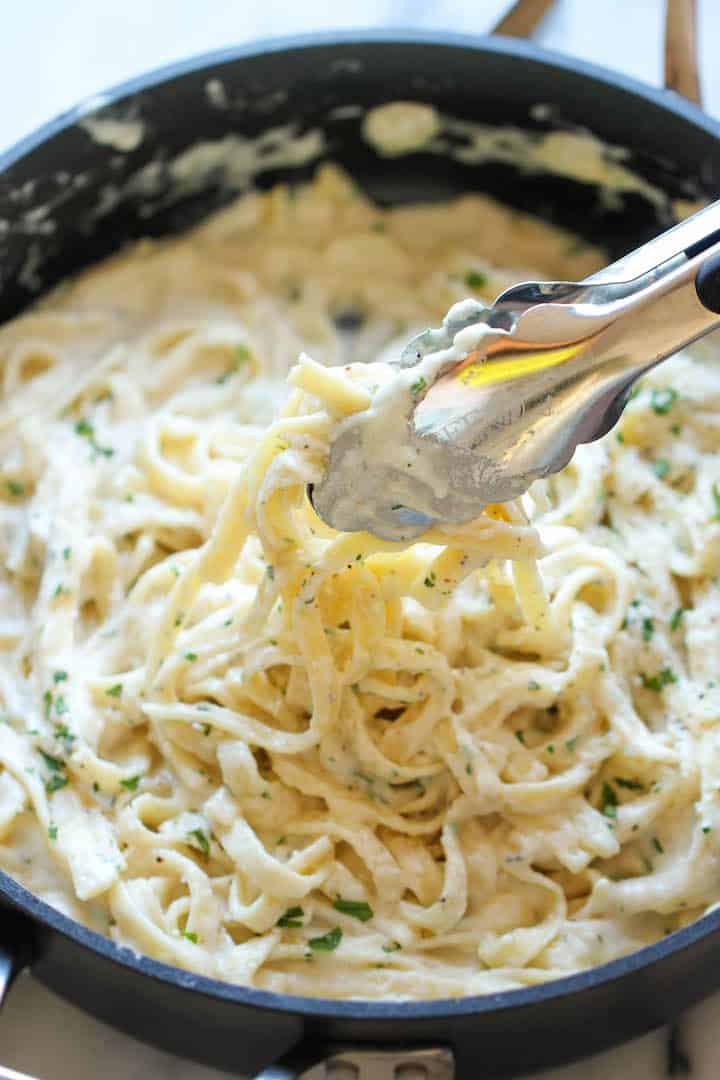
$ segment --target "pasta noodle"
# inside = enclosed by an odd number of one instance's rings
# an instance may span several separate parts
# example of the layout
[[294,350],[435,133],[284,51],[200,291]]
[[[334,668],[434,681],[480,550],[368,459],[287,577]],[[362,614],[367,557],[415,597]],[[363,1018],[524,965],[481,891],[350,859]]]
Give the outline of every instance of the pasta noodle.
[[436,527],[415,544],[333,532],[313,513],[305,488],[321,478],[335,427],[373,401],[372,366],[470,291],[489,299],[518,277],[583,277],[603,260],[566,234],[476,195],[442,206],[377,210],[338,169],[326,165],[307,188],[247,195],[187,236],[160,244],[145,242],[69,283],[0,331],[0,866],[54,906],[126,946],[194,972],[283,992],[358,998],[432,998],[526,986],[623,955],[688,923],[717,902],[720,756],[717,627],[720,609],[720,374],[711,347],[676,357],[646,377],[614,433],[580,450],[565,471],[464,527]]

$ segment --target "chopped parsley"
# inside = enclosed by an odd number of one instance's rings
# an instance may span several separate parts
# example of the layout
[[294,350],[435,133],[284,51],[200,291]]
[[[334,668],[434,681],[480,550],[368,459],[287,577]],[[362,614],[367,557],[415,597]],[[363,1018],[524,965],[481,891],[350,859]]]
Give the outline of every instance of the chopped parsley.
[[193,662],[197,660],[197,654],[193,652],[186,652],[183,658],[189,662]]
[[71,547],[64,547],[62,553],[63,558],[66,562],[70,559],[71,553]]
[[370,920],[373,916],[373,910],[366,901],[359,901],[345,900],[338,897],[333,903],[333,908],[339,912],[349,915],[364,923]]
[[624,434],[620,431],[619,430],[616,434],[616,441],[620,444],[624,444],[625,440]]
[[670,470],[670,464],[667,459],[661,458],[655,461],[653,465],[653,470],[656,476],[660,479],[662,479],[667,476]]
[[76,738],[65,724],[57,724],[54,730],[54,734],[56,739],[66,742],[68,749],[71,749],[72,745]]
[[541,689],[541,685],[535,680],[530,680],[527,685],[528,685],[528,689],[532,691],[536,691]]
[[216,378],[216,383],[222,385],[232,376],[237,373],[240,369],[250,358],[250,352],[245,345],[236,346],[234,360],[230,367],[227,368],[226,371]]
[[46,766],[53,772],[58,772],[66,768],[66,762],[63,760],[48,754],[42,750],[39,750],[40,754],[45,762]]
[[715,510],[712,520],[716,521],[720,520],[720,487],[716,481],[712,486],[712,493]]
[[10,494],[15,497],[19,497],[23,495],[25,491],[24,485],[17,481],[10,479],[7,482],[7,487]]
[[654,620],[648,617],[644,617],[642,623],[642,637],[645,642],[649,642],[652,638],[654,633]]
[[118,698],[122,695],[123,689],[123,683],[117,683],[112,686],[106,690],[106,695],[116,698]]
[[614,779],[615,783],[622,788],[633,791],[644,791],[644,785],[638,781],[616,776]]
[[677,675],[671,669],[666,667],[652,676],[649,676],[645,673],[641,673],[642,684],[644,688],[660,693],[668,684],[678,683]]
[[566,740],[565,747],[568,752],[572,752],[575,750],[577,743],[579,737],[575,736],[570,739]]
[[202,852],[207,857],[210,853],[210,844],[207,836],[203,830],[198,828],[190,831],[187,835],[187,838],[191,843],[194,839]]
[[55,841],[58,835],[58,829],[57,825],[51,822],[48,828],[48,835],[49,839]]
[[68,672],[60,670],[55,672],[53,676],[53,680],[56,684],[60,682],[68,680]]
[[277,921],[276,926],[284,928],[301,928],[303,924],[301,921],[304,915],[303,907],[295,906],[287,909],[282,917]]
[[653,390],[651,396],[651,406],[654,412],[658,415],[664,415],[668,413],[677,399],[678,395],[676,390],[671,387]]
[[44,707],[45,715],[45,719],[49,720],[52,707],[53,701],[52,693],[48,690],[46,690],[43,696]]
[[68,708],[63,695],[58,695],[55,701],[55,709],[57,716],[62,715],[68,711]]
[[525,745],[525,738],[523,730],[518,730],[514,733],[516,737],[521,744]]
[[470,269],[464,275],[463,280],[466,286],[474,290],[481,289],[487,285],[488,279],[486,274]]
[[74,429],[76,434],[87,439],[93,451],[104,456],[109,457],[113,456],[114,452],[112,448],[100,446],[96,441],[94,429],[93,425],[82,417],[75,425]]
[[618,798],[616,793],[612,786],[605,781],[602,786],[602,806],[601,813],[607,817],[614,819],[617,815]]
[[430,572],[425,578],[423,583],[425,587],[430,588],[435,587],[436,580],[436,576],[434,572]]
[[656,851],[661,854],[665,853],[664,852],[664,848],[662,844],[657,836],[653,836],[652,841]]
[[673,614],[669,624],[671,632],[676,632],[681,623],[684,614],[687,609],[679,607]]
[[382,951],[386,953],[392,953],[401,950],[402,948],[401,944],[394,940],[390,945],[382,945]]
[[422,375],[411,385],[410,389],[412,394],[416,395],[423,391],[426,387],[426,381]]
[[705,835],[706,834],[710,833],[712,831],[712,827],[710,826],[704,826],[702,827],[702,831]]
[[334,951],[338,946],[342,939],[342,929],[339,927],[335,927],[324,935],[308,939],[308,944],[311,949],[315,951],[328,952]]
[[143,777],[139,774],[133,777],[121,780],[120,783],[126,790],[133,792],[137,790],[139,783],[142,778]]
[[55,773],[46,784],[45,787],[47,793],[51,794],[65,787],[68,783],[67,777],[62,776],[57,773]]
[[188,931],[182,931],[182,936],[194,944],[198,944],[198,938],[196,933]]

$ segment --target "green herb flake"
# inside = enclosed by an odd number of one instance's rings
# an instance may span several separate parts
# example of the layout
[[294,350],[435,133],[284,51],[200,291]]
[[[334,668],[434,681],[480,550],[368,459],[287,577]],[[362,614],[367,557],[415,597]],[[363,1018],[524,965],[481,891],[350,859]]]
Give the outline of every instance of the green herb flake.
[[87,439],[93,451],[104,456],[109,457],[113,456],[114,452],[112,448],[100,446],[96,441],[94,429],[93,425],[84,418],[81,418],[74,426],[75,433]]
[[568,752],[574,752],[579,737],[575,736],[570,739],[566,740],[565,747]]
[[58,716],[65,714],[68,710],[68,708],[63,695],[58,695],[55,702],[55,711]]
[[483,288],[488,284],[488,279],[486,274],[471,269],[466,272],[463,277],[463,281],[467,287],[474,290],[478,290]]
[[672,615],[669,626],[671,632],[677,631],[682,621],[686,609],[680,606]]
[[128,792],[136,792],[142,776],[139,774],[133,777],[121,780],[120,783]]
[[662,479],[667,476],[670,471],[670,464],[668,460],[663,458],[660,458],[655,461],[653,465],[653,470],[656,476],[660,479]]
[[20,497],[26,492],[23,484],[17,481],[8,478],[7,483],[7,487],[10,494],[14,497]]
[[657,852],[664,855],[664,848],[662,844],[657,836],[653,836],[652,841],[654,847]]
[[658,693],[662,691],[664,687],[670,684],[677,683],[677,675],[669,668],[664,668],[653,676],[649,676],[645,673],[641,673],[641,678],[643,687]]
[[364,901],[359,901],[345,900],[338,897],[333,903],[333,908],[339,912],[353,917],[364,923],[370,920],[373,916],[373,911],[369,904]]
[[434,588],[436,581],[436,576],[434,572],[430,572],[425,578],[423,583],[425,587],[430,588]]
[[677,391],[671,387],[660,389],[654,389],[651,394],[651,406],[654,412],[658,415],[664,415],[669,412],[678,397]]
[[287,909],[282,917],[277,921],[276,926],[283,928],[301,928],[303,924],[301,921],[304,915],[303,907],[295,906]]
[[341,927],[335,927],[324,935],[308,939],[308,944],[311,950],[322,952],[331,952],[335,950],[341,942],[343,934]]
[[523,745],[525,745],[525,740],[524,731],[520,730],[515,731],[515,735],[519,742]]
[[53,702],[53,698],[52,693],[48,690],[46,690],[43,696],[45,719],[49,721]]
[[57,791],[65,787],[68,783],[68,779],[65,777],[55,773],[45,785],[45,789],[48,794],[52,794]]
[[411,385],[410,389],[412,394],[416,395],[422,392],[426,387],[426,382],[425,377],[421,376]]
[[382,951],[389,954],[398,951],[402,949],[401,944],[394,940],[390,945],[382,945]]
[[541,689],[541,685],[535,680],[530,680],[527,685],[529,690],[533,691],[537,691]]
[[602,814],[607,817],[612,819],[616,818],[618,801],[617,795],[610,783],[604,782],[602,786]]
[[123,683],[117,683],[110,687],[105,691],[107,695],[115,698],[119,698],[122,694],[123,690]]
[[720,487],[716,481],[712,486],[712,494],[715,510],[712,520],[716,521],[720,521]]
[[217,384],[222,385],[231,377],[238,372],[243,365],[250,359],[251,353],[245,345],[236,346],[233,363],[219,376],[215,380]]
[[57,683],[68,680],[68,672],[60,670],[54,673],[53,678],[53,682]]
[[649,642],[652,638],[654,634],[654,620],[648,616],[642,619],[642,637],[645,642]]
[[57,825],[51,822],[48,828],[48,835],[49,839],[53,841],[57,840],[58,833],[58,829]]
[[56,739],[67,742],[66,743],[69,750],[76,738],[74,735],[65,724],[57,724],[54,730],[54,734]]
[[644,791],[644,786],[641,782],[621,777],[614,777],[614,781],[618,786],[627,790],[636,791]]
[[625,440],[624,434],[620,431],[619,431],[617,432],[616,433],[616,439],[617,443],[622,444],[624,444]]
[[54,772],[58,772],[66,768],[66,764],[64,760],[58,758],[48,754],[41,749],[39,752],[48,768]]
[[712,827],[710,826],[704,826],[702,827],[702,831],[705,835],[706,834],[710,833],[712,831]]
[[71,556],[71,547],[65,547],[62,552],[62,556],[65,561],[69,560]]
[[187,835],[188,841],[195,841],[204,855],[207,857],[210,853],[210,846],[208,838],[204,831],[198,828],[199,829],[191,830]]
[[198,938],[196,933],[188,931],[182,931],[182,936],[194,944],[198,944]]
[[193,662],[197,660],[197,654],[193,652],[187,652],[183,654],[185,659],[189,662]]

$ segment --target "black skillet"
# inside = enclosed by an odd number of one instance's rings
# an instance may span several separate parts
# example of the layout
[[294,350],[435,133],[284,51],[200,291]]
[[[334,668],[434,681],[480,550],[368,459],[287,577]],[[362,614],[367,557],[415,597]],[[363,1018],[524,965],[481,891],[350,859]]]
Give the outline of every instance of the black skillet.
[[[380,204],[444,199],[475,189],[574,229],[618,257],[670,222],[672,198],[718,194],[720,171],[720,125],[671,92],[655,90],[618,75],[514,41],[442,34],[357,32],[269,42],[203,56],[133,80],[95,102],[104,116],[142,121],[146,135],[136,147],[123,152],[94,142],[78,122],[88,109],[75,110],[43,128],[0,157],[0,319],[8,318],[61,278],[114,251],[132,237],[163,235],[188,226],[232,196],[220,175],[209,176],[201,190],[182,195],[173,187],[165,163],[199,140],[217,140],[234,131],[250,135],[284,123],[324,130],[330,152]],[[451,1050],[458,1077],[513,1075],[581,1057],[665,1023],[683,1009],[720,987],[720,910],[638,953],[598,968],[532,988],[458,1000],[403,1003],[319,1000],[269,993],[213,981],[131,953],[63,916],[0,872],[0,969],[7,990],[14,973],[27,964],[40,981],[102,1020],[174,1053],[248,1075],[284,1058],[286,1064],[266,1075],[295,1076],[301,1065],[344,1046],[385,1048],[391,1059],[352,1058],[361,1075],[392,1076],[395,1065],[417,1061],[402,1050],[432,1048],[422,1060],[428,1076],[449,1076]],[[659,210],[637,194],[603,210],[596,187],[545,174],[531,174],[494,161],[473,168],[421,153],[381,161],[361,138],[358,115],[337,107],[399,100],[431,101],[446,114],[543,133],[549,128],[583,126],[614,145],[630,148],[630,167],[668,194]],[[111,205],[107,192],[152,160],[159,186],[150,198],[137,191]],[[263,187],[285,178],[300,182],[312,173],[314,163],[290,171],[267,170],[257,178]],[[223,84],[229,107],[221,107],[207,83],[215,78]]]

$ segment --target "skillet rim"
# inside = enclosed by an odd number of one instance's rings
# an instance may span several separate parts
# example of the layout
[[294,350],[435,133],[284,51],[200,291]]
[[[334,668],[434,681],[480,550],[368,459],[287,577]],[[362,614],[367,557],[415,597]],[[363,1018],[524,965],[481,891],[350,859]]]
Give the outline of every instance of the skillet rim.
[[[319,1019],[392,1021],[454,1018],[526,1008],[542,1002],[570,997],[620,980],[639,970],[649,975],[657,964],[720,931],[720,906],[684,928],[616,960],[533,986],[465,997],[407,1001],[341,1000],[265,991],[192,973],[135,952],[80,924],[43,901],[0,869],[0,899],[32,920],[110,962],[155,981],[204,996],[261,1010]],[[620,89],[675,116],[720,141],[720,123],[674,92],[644,84],[630,76],[517,39],[495,36],[395,28],[321,32],[273,37],[209,51],[157,67],[90,96],[35,129],[0,153],[0,177],[28,154],[93,112],[166,82],[221,64],[263,55],[336,46],[440,46],[503,55],[517,61],[526,60],[579,76],[609,89]]]

